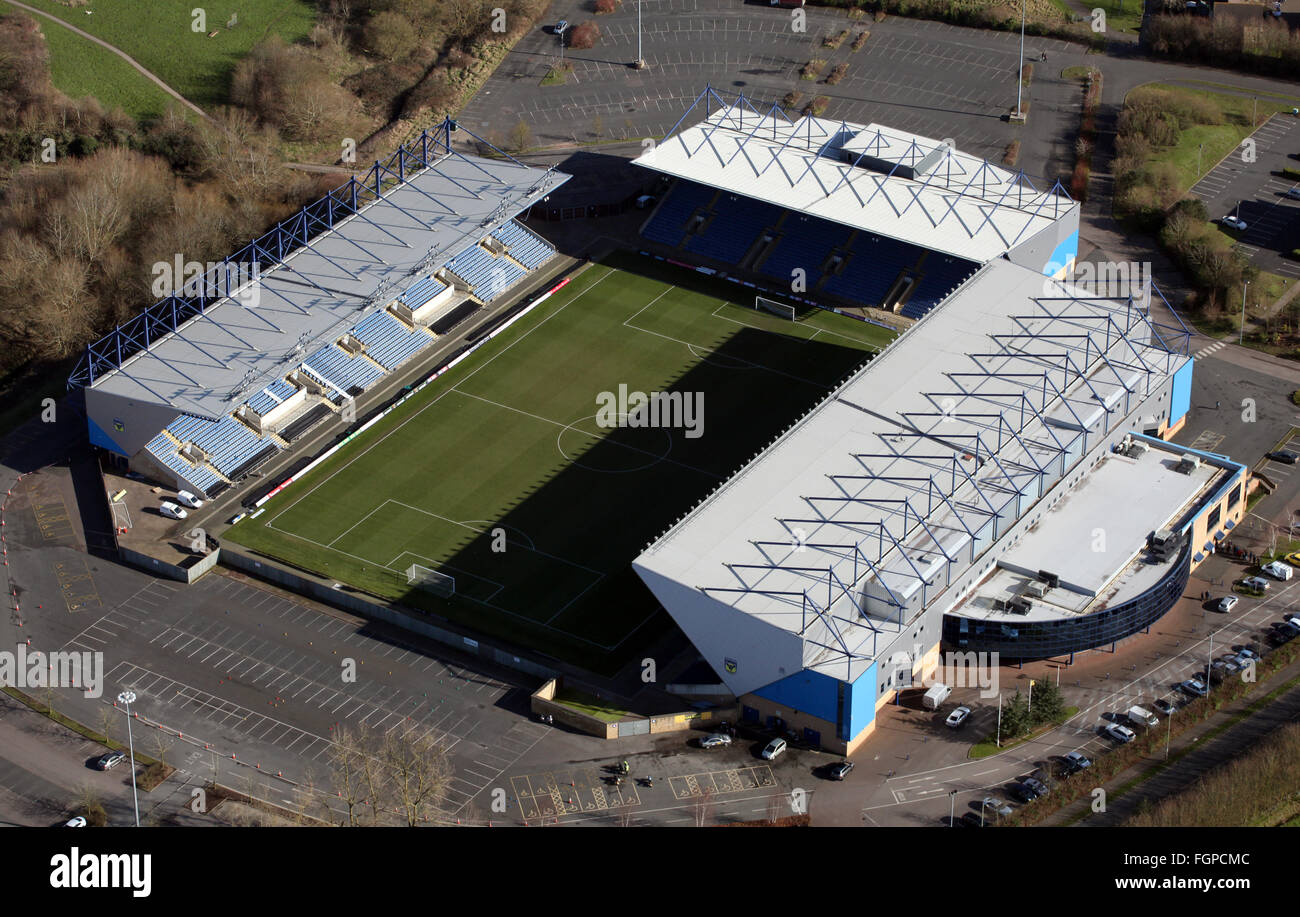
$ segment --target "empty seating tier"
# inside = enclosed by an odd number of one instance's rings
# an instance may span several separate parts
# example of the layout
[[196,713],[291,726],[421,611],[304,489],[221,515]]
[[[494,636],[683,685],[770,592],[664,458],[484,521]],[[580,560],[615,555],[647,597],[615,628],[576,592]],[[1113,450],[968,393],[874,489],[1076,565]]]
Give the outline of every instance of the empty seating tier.
[[431,276],[416,282],[406,289],[399,298],[402,303],[413,309],[418,309],[445,289],[445,284]]
[[383,369],[362,356],[352,357],[332,344],[319,350],[303,361],[303,365],[315,374],[345,393],[349,393],[355,388],[366,389],[385,374]]
[[259,415],[266,415],[298,390],[286,380],[280,379],[260,391],[248,401],[249,406]]
[[672,247],[679,246],[685,233],[687,220],[695,211],[709,202],[716,192],[713,188],[689,182],[678,182],[670,191],[642,232],[646,238]]
[[512,220],[496,230],[492,235],[506,246],[510,256],[531,270],[540,266],[554,254],[555,249],[516,221]]
[[762,229],[775,223],[782,211],[776,206],[752,198],[734,197],[725,197],[715,207],[716,216],[707,225],[703,232],[688,239],[685,249],[730,264],[737,263],[742,259]]
[[354,327],[352,334],[366,346],[366,355],[390,370],[397,368],[425,347],[433,343],[433,338],[421,331],[411,331],[386,311],[382,310],[368,316]]
[[480,300],[490,301],[510,287],[528,272],[507,259],[494,257],[480,246],[476,244],[449,261],[446,267],[467,283]]

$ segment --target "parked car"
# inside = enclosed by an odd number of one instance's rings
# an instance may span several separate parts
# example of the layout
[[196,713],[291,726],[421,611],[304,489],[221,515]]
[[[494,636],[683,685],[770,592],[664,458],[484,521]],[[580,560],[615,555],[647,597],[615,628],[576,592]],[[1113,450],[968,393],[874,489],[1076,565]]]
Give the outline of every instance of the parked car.
[[1280,645],[1289,641],[1300,635],[1300,628],[1288,621],[1284,621],[1277,624],[1269,636],[1274,645]]
[[769,761],[775,760],[788,749],[785,739],[777,738],[770,741],[764,748],[761,753],[762,758]]
[[75,816],[66,823],[65,827],[75,828],[86,827],[87,825],[87,821],[85,817],[81,816]]
[[1183,691],[1193,696],[1198,697],[1206,696],[1208,690],[1203,682],[1198,678],[1192,678],[1182,682],[1179,686]]
[[1237,661],[1235,655],[1229,654],[1213,662],[1214,668],[1229,675],[1234,674],[1241,670],[1241,666]]
[[1077,773],[1092,766],[1091,760],[1078,751],[1068,752],[1064,757],[1065,763],[1065,768],[1067,776]]
[[1001,817],[1008,817],[1013,813],[1014,809],[1010,804],[998,797],[994,796],[984,797],[981,803],[981,807],[986,813],[991,812]]
[[1131,729],[1127,727],[1116,723],[1112,723],[1106,727],[1105,731],[1108,736],[1121,744],[1125,744],[1132,741],[1136,738],[1136,733]]
[[1284,561],[1294,568],[1300,567],[1300,551],[1296,551],[1285,556]]
[[567,20],[559,20],[553,27],[553,33],[557,35],[562,35],[569,27]]
[[1300,630],[1300,615],[1292,615],[1284,615],[1284,622]]
[[160,515],[174,519],[181,520],[187,518],[187,511],[175,503],[168,501],[163,501],[159,508]]
[[1175,712],[1178,708],[1178,703],[1176,698],[1160,698],[1153,703],[1156,709],[1167,716]]
[[1039,796],[1045,795],[1049,792],[1049,788],[1043,780],[1035,776],[1024,778],[1021,782],[1030,788]]
[[1256,660],[1260,658],[1258,652],[1250,646],[1238,648],[1237,656],[1243,659],[1250,660]]
[[1257,590],[1266,591],[1270,588],[1270,584],[1268,580],[1258,576],[1251,576],[1245,578],[1241,581],[1243,586]]
[[1228,215],[1220,219],[1221,223],[1228,227],[1238,231],[1246,231],[1248,224],[1235,215]]
[[113,751],[100,756],[96,762],[97,769],[105,771],[109,770],[121,763],[125,758],[125,754],[119,751]]
[[1231,611],[1240,601],[1239,597],[1235,595],[1228,595],[1220,599],[1217,604],[1218,611],[1226,613]]
[[729,746],[732,742],[731,736],[723,733],[714,733],[701,738],[699,742],[700,747],[705,749]]
[[970,811],[966,811],[957,822],[964,827],[989,827],[993,824],[986,819],[982,819],[979,814]]
[[836,780],[844,780],[854,767],[854,763],[849,761],[842,761],[829,766],[827,772],[829,778]]
[[947,726],[954,728],[959,727],[964,724],[971,714],[971,708],[964,706],[959,706],[949,714],[945,721]]
[[1287,564],[1277,561],[1275,561],[1261,567],[1263,572],[1276,579],[1282,581],[1288,581],[1294,576],[1294,569]]
[[1010,787],[1009,791],[1011,795],[1023,803],[1028,803],[1033,801],[1038,798],[1042,794],[1027,782],[1022,781],[1014,784]]
[[1284,193],[1286,197],[1296,200],[1300,200],[1300,185],[1289,189]]
[[178,492],[177,496],[177,500],[181,503],[190,508],[195,509],[202,507],[205,501],[188,491],[183,490]]
[[1286,464],[1296,464],[1300,459],[1300,452],[1288,449],[1271,451],[1265,455],[1270,460]]

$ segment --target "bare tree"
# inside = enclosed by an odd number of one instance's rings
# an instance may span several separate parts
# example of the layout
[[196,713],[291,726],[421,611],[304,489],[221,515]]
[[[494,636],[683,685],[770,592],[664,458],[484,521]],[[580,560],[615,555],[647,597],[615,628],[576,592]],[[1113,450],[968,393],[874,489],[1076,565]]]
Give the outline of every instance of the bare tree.
[[369,755],[359,736],[350,729],[344,727],[337,734],[328,759],[330,770],[330,784],[345,807],[347,817],[346,826],[356,827],[361,824],[360,811],[370,793],[367,777],[369,771],[366,761]]
[[385,735],[381,757],[400,814],[407,826],[413,827],[436,818],[442,810],[444,797],[452,776],[452,771],[445,747],[430,732],[419,738],[413,738],[409,732],[405,737],[394,730]]

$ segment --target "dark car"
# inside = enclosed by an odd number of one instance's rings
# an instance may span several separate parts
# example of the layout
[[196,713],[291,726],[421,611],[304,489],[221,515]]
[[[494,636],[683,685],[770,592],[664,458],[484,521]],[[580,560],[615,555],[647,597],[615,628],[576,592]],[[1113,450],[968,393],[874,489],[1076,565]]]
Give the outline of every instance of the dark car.
[[958,821],[958,824],[967,827],[988,827],[992,826],[992,821],[985,819],[981,819],[980,815],[974,812],[969,811],[964,813]]
[[106,771],[116,766],[125,759],[125,754],[119,751],[115,751],[104,754],[96,760],[95,765],[97,769]]
[[1014,783],[1009,789],[1009,793],[1018,800],[1023,803],[1028,803],[1033,801],[1043,794],[1027,781]]
[[1280,450],[1267,453],[1266,457],[1270,460],[1286,464],[1296,464],[1300,459],[1300,453],[1289,449],[1287,450]]
[[1155,700],[1154,705],[1158,711],[1167,716],[1175,712],[1178,708],[1178,703],[1177,698],[1163,698]]
[[1064,767],[1067,775],[1072,775],[1093,766],[1091,760],[1078,751],[1072,751],[1064,756]]

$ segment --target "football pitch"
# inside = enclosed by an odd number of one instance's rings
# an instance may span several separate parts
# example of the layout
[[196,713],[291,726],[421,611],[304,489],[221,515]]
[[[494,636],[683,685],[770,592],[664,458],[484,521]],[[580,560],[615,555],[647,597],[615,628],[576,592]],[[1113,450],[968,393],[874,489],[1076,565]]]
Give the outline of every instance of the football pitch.
[[[626,253],[589,266],[558,292],[268,503],[265,512],[230,529],[227,537],[265,555],[593,670],[610,673],[663,633],[669,622],[629,567],[634,556],[893,337],[888,330],[818,309],[789,320],[740,303],[743,288]],[[629,405],[635,392],[666,394],[697,411],[657,411],[658,426],[633,426],[650,415]],[[409,585],[406,570],[415,563],[455,578],[455,595],[448,599]]]

